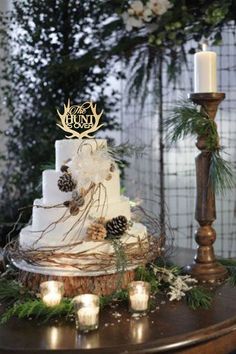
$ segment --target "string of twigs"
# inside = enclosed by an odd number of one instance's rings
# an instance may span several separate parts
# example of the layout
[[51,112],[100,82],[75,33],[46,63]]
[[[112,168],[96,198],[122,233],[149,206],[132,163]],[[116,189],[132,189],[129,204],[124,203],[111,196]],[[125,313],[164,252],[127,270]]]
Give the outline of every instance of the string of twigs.
[[[55,249],[43,250],[23,250],[17,242],[11,243],[9,245],[7,251],[11,258],[15,260],[23,260],[32,265],[37,266],[49,266],[54,268],[67,269],[76,269],[84,272],[97,271],[103,270],[108,271],[114,268],[115,270],[117,263],[117,254],[114,252],[110,253],[99,251],[99,244],[95,240],[93,249],[85,251],[70,253],[71,252],[66,252],[67,246],[65,246],[59,250]],[[146,263],[160,254],[160,248],[159,239],[151,237],[141,239],[139,238],[124,244],[121,242],[126,259],[126,267],[134,266],[141,263],[145,264]],[[112,245],[111,241],[102,241],[102,246],[105,242]],[[130,235],[130,239],[132,240],[133,235]]]

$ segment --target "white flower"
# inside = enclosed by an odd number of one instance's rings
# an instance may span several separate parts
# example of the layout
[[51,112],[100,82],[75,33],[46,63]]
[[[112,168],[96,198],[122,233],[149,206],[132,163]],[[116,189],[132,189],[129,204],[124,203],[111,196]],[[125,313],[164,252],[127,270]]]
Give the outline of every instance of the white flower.
[[169,301],[177,300],[177,301],[181,300],[181,298],[185,296],[186,292],[187,292],[192,289],[192,285],[198,282],[197,281],[197,280],[193,278],[192,278],[188,275],[184,275],[186,276],[176,276],[175,279],[171,284],[169,288],[171,290],[167,293],[170,297]]
[[104,181],[109,174],[111,163],[112,161],[106,150],[107,149],[98,149],[91,153],[88,153],[88,149],[84,149],[74,156],[69,164],[69,169],[71,173],[73,178],[77,181],[77,189],[89,187],[92,182],[96,184],[104,182]]
[[131,31],[133,27],[139,28],[142,27],[144,23],[143,22],[142,18],[138,18],[131,16],[126,12],[122,14],[123,19],[126,26],[126,29],[127,31]]
[[149,0],[149,3],[148,1],[147,6],[155,15],[160,16],[164,14],[167,10],[173,6],[170,2],[169,0]]
[[130,6],[131,6],[131,8],[134,12],[135,15],[139,16],[143,13],[144,9],[144,5],[143,5],[142,1],[138,0],[136,0],[132,2]]
[[151,9],[147,8],[146,8],[143,13],[143,20],[146,22],[150,22],[152,19],[153,15]]

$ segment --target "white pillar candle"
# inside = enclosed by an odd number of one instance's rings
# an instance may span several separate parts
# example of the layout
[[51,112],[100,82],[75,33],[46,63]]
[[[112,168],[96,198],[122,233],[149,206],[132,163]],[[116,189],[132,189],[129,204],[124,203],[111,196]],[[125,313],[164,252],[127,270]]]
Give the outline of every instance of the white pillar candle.
[[211,51],[207,51],[207,47],[206,44],[203,44],[203,51],[199,52],[194,55],[194,92],[198,93],[217,92],[217,68],[216,64],[217,56],[215,52]]

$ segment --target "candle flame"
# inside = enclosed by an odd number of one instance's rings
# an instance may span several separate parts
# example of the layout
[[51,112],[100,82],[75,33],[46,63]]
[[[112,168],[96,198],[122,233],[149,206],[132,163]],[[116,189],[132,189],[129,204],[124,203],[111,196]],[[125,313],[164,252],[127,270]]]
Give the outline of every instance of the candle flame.
[[202,50],[205,51],[207,50],[207,43],[202,43]]

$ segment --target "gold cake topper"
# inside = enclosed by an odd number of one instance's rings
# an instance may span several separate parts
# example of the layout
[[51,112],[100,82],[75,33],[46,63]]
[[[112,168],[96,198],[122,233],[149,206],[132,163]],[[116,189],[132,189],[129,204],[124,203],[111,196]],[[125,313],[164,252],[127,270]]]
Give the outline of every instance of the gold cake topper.
[[91,138],[94,137],[89,135],[94,133],[105,124],[98,125],[103,113],[103,109],[98,115],[97,110],[97,105],[92,102],[86,102],[80,105],[70,105],[70,98],[66,106],[64,103],[64,111],[62,115],[57,109],[57,112],[61,120],[61,124],[57,124],[60,128],[71,135],[67,135],[66,138],[71,138],[75,137],[80,138]]

